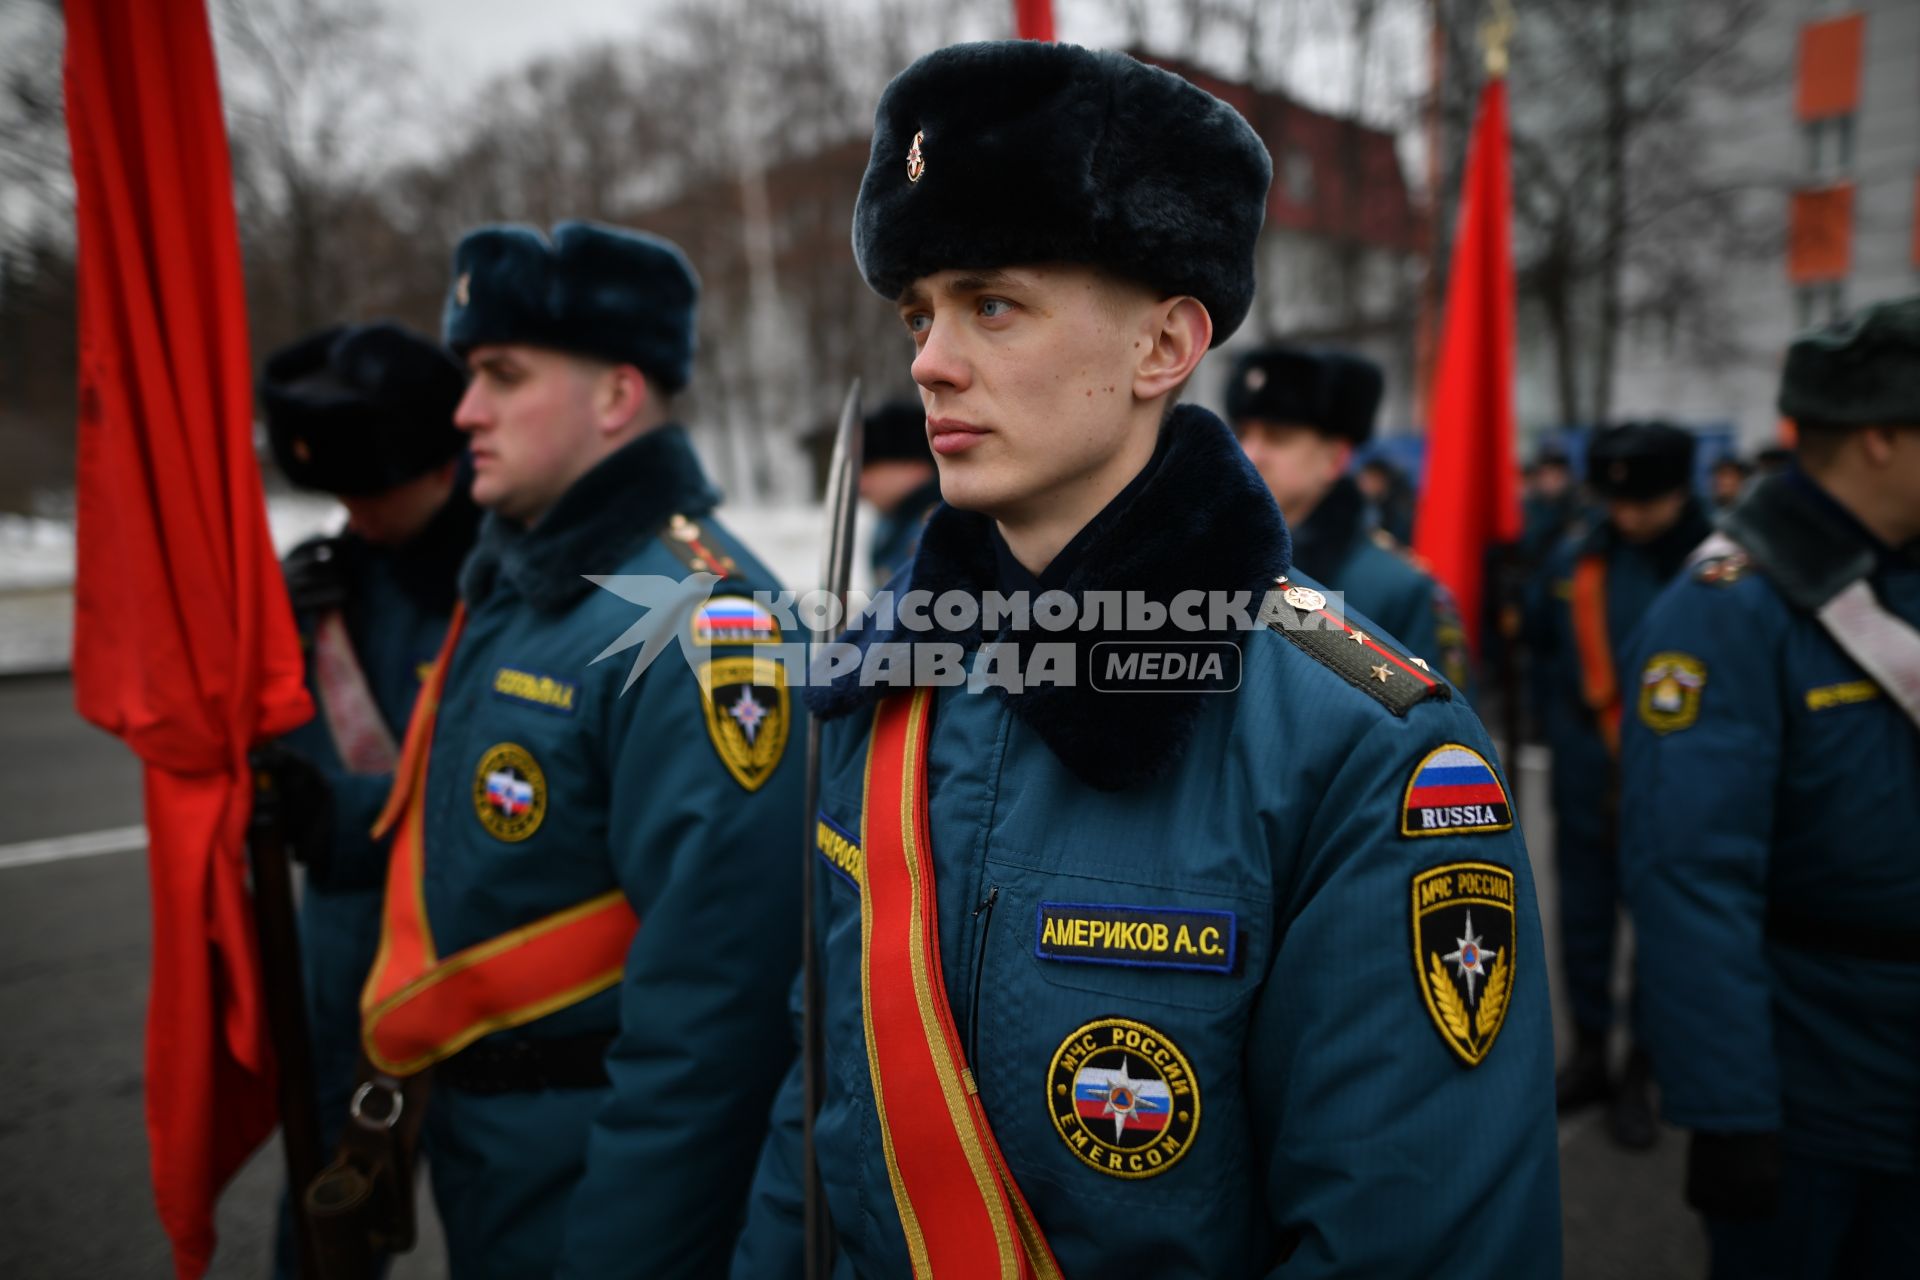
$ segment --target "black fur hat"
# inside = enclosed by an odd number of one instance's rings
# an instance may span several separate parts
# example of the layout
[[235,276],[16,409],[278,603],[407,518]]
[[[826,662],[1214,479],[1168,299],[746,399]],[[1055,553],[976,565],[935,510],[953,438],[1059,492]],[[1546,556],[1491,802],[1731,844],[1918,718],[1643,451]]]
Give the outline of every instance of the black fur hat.
[[1788,349],[1778,402],[1779,411],[1804,428],[1920,425],[1920,295],[1870,306],[1844,320],[1799,336]]
[[459,363],[437,344],[394,323],[325,328],[272,354],[265,362],[258,391],[271,447],[280,469],[296,486],[349,496],[377,493],[418,477],[462,452],[467,441],[452,421],[467,381]]
[[1595,432],[1588,445],[1585,476],[1590,487],[1605,498],[1644,499],[1690,489],[1696,438],[1685,429],[1665,421],[1635,421],[1612,425]]
[[671,392],[682,389],[690,378],[696,338],[697,276],[683,252],[670,241],[641,232],[579,221],[557,223],[550,237],[524,224],[481,227],[464,236],[455,251],[453,281],[441,315],[446,344],[462,357],[477,346],[490,343],[522,343],[634,365]]
[[891,300],[915,279],[942,270],[1069,262],[1096,265],[1166,292],[1199,298],[1213,319],[1215,346],[1234,331],[1248,313],[1254,291],[1254,254],[1273,166],[1254,129],[1231,107],[1183,79],[1119,53],[1031,40],[958,44],[926,55],[895,77],[879,102],[870,157],[854,215],[854,253],[873,290]]
[[925,409],[918,401],[897,400],[884,403],[864,418],[863,462],[896,460],[934,462],[927,436]]
[[1324,434],[1362,444],[1371,437],[1383,391],[1383,373],[1377,364],[1363,357],[1339,351],[1277,345],[1250,351],[1235,362],[1226,386],[1227,418],[1236,425],[1249,419],[1310,426]]

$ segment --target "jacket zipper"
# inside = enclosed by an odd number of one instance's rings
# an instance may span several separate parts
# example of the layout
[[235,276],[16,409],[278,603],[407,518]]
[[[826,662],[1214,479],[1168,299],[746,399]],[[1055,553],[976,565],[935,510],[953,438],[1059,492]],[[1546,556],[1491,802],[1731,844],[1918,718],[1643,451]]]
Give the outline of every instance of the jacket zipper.
[[987,895],[974,909],[973,916],[976,921],[976,947],[970,992],[966,1054],[969,1069],[977,1060],[977,1047],[980,998],[989,929],[998,894],[998,885],[990,885]]

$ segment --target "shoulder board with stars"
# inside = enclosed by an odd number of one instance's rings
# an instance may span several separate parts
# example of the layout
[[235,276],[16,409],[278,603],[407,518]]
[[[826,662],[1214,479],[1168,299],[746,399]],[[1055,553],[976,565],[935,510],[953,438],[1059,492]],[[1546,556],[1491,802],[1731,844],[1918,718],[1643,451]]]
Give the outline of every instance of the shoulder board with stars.
[[1267,595],[1260,619],[1313,658],[1377,700],[1395,715],[1404,716],[1418,703],[1429,698],[1451,699],[1452,689],[1428,670],[1426,663],[1350,625],[1327,609],[1323,593],[1281,578]]
[[1696,581],[1717,586],[1728,586],[1740,580],[1749,568],[1749,560],[1745,551],[1736,549],[1725,554],[1713,556],[1703,559],[1693,567],[1692,576]]
[[698,521],[682,514],[674,514],[661,535],[662,540],[688,570],[698,573],[711,573],[724,577],[737,573],[737,564],[717,543]]

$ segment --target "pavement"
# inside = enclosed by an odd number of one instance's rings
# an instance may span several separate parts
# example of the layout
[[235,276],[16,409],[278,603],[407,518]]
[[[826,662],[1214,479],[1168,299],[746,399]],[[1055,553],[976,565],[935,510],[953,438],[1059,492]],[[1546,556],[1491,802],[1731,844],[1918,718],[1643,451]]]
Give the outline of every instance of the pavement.
[[[151,1205],[141,1093],[149,930],[138,767],[123,745],[78,720],[64,674],[0,678],[0,1028],[0,1077],[10,1088],[0,1112],[0,1277],[105,1277],[162,1280],[172,1275],[165,1240]],[[1574,1280],[1691,1280],[1705,1273],[1704,1246],[1696,1222],[1680,1201],[1685,1136],[1668,1130],[1650,1154],[1627,1154],[1611,1145],[1597,1111],[1563,1120],[1560,1131],[1566,1276]],[[220,1204],[214,1277],[265,1277],[282,1171],[277,1145],[260,1151],[229,1187]],[[1550,821],[1545,814],[1545,753],[1524,747],[1515,769],[1552,951],[1554,920]],[[436,1280],[446,1274],[444,1250],[423,1188],[427,1222],[421,1246],[392,1269],[394,1280]],[[1555,981],[1556,1013],[1563,1046],[1567,1032]]]

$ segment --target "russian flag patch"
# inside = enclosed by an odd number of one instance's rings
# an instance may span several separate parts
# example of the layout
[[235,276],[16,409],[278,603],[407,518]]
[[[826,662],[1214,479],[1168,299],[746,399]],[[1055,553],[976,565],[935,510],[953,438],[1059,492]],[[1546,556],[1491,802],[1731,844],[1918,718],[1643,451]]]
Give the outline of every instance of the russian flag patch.
[[1403,799],[1400,833],[1407,838],[1503,831],[1513,827],[1511,801],[1498,775],[1486,759],[1473,749],[1457,743],[1446,743],[1427,754],[1411,774]]
[[781,638],[780,627],[768,608],[749,597],[721,596],[704,601],[695,612],[692,622],[692,639],[699,646],[778,643]]

